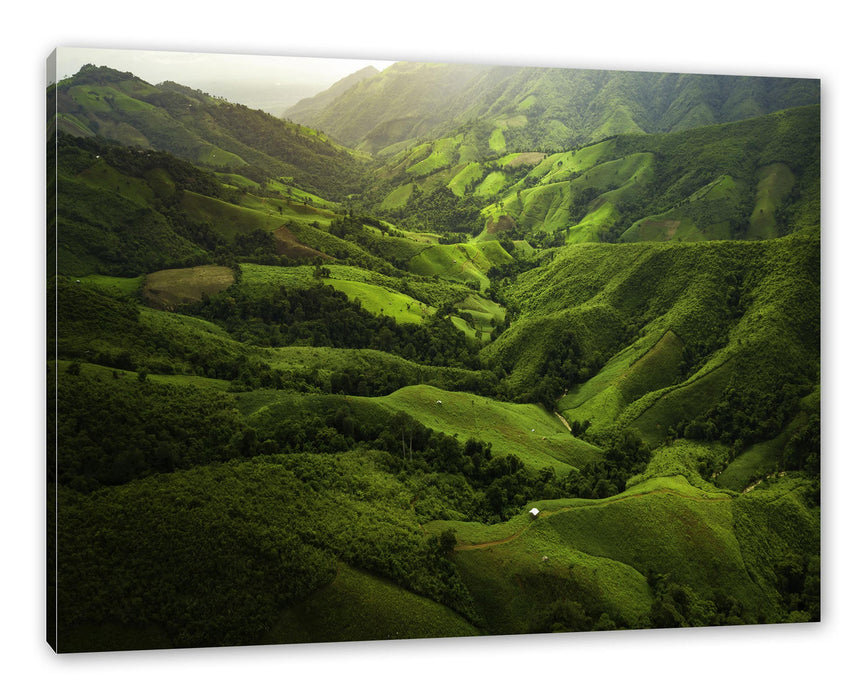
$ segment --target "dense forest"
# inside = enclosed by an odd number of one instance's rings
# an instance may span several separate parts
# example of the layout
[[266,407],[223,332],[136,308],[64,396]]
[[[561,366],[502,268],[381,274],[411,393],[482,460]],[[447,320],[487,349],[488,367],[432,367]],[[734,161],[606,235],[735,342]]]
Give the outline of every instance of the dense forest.
[[[302,105],[304,127],[172,82],[150,85],[132,74],[91,65],[48,89],[48,640],[58,652],[820,621],[821,394],[820,389],[820,111],[817,81],[395,63]],[[431,112],[425,121],[408,108],[420,100]]]

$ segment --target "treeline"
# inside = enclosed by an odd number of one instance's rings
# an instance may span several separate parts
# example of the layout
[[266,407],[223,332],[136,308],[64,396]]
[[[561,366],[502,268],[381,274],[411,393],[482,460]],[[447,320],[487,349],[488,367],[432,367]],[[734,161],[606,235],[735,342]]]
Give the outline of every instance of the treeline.
[[192,312],[221,325],[240,341],[262,346],[285,346],[296,344],[344,348],[368,348],[393,353],[410,360],[422,363],[480,369],[476,345],[444,317],[435,317],[425,324],[398,324],[392,317],[375,315],[363,309],[359,302],[351,302],[343,292],[323,284],[307,288],[287,289],[281,286],[266,295],[237,286],[211,296],[191,308]]
[[48,444],[49,480],[85,492],[107,485],[122,484],[149,475],[252,454],[250,433],[241,421],[231,398],[226,394],[198,389],[162,386],[145,379],[133,379],[128,375],[105,379],[81,376],[74,369],[58,377],[50,367],[48,389],[55,393],[49,405],[48,424],[51,434]]
[[484,219],[480,212],[484,204],[479,198],[471,195],[458,197],[446,186],[439,186],[427,194],[416,188],[402,211],[402,215],[398,222],[407,228],[425,231],[447,232],[472,236],[482,233],[484,226]]
[[[707,412],[689,421],[680,421],[675,430],[676,436],[694,440],[720,441],[732,445],[736,454],[752,444],[774,438],[798,411],[801,399],[812,390],[812,384],[799,384],[785,383],[780,385],[768,385],[760,388],[752,387],[727,388],[718,402]],[[814,425],[810,433],[804,433],[789,455],[789,463],[804,466],[808,460],[810,465],[816,462],[814,457],[810,460],[809,456],[815,448]]]

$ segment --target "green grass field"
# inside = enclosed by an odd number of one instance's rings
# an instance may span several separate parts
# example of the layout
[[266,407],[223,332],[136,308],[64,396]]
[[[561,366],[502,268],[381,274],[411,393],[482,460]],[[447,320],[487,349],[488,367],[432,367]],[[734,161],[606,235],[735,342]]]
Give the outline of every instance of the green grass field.
[[597,459],[600,454],[599,449],[571,436],[569,429],[555,416],[536,405],[507,403],[462,392],[450,392],[428,386],[415,386],[402,389],[386,397],[375,399],[377,404],[396,410],[404,411],[434,430],[457,436],[463,442],[471,437],[491,443],[495,452],[499,454],[512,453],[522,459],[527,466],[533,469],[541,469],[547,466],[553,467],[557,473],[566,473],[576,466]]
[[142,276],[127,278],[93,274],[80,278],[80,283],[92,286],[98,290],[122,297],[136,297],[142,288],[145,278]]
[[[455,559],[487,622],[494,629],[532,631],[542,611],[563,595],[573,600],[594,600],[596,618],[604,611],[609,617],[635,626],[648,614],[652,599],[646,576],[651,571],[672,573],[676,580],[708,595],[724,580],[726,588],[754,606],[765,600],[763,591],[750,580],[733,531],[732,496],[709,492],[693,487],[682,477],[651,478],[619,495],[601,500],[566,499],[528,503],[526,511],[504,523],[490,526],[442,521],[426,524],[425,529],[438,533],[449,527],[455,529],[458,541]],[[541,516],[533,520],[527,511],[532,505],[540,508]]]
[[183,193],[182,206],[183,211],[195,221],[210,224],[216,233],[230,241],[234,241],[236,233],[240,230],[251,231],[257,229],[272,231],[284,223],[286,217],[280,216],[278,212],[267,210],[258,210],[233,204],[187,191]]
[[489,280],[485,273],[493,266],[507,261],[511,257],[496,240],[473,244],[456,244],[432,246],[411,258],[409,262],[409,271],[422,276],[435,276],[459,282],[477,282],[484,291],[489,285]]
[[796,182],[795,176],[787,166],[781,163],[777,163],[763,168],[758,172],[759,180],[755,200],[755,206],[749,220],[748,234],[750,238],[762,239],[773,238],[780,234],[776,217],[776,211]]

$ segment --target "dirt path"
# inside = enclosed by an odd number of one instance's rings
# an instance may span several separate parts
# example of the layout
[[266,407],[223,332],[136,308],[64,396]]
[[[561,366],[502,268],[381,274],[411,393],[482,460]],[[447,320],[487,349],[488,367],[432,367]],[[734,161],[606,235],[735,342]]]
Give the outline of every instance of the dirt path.
[[499,540],[482,543],[458,545],[454,547],[455,551],[471,550],[476,549],[482,549],[506,543],[515,539],[523,534],[528,527],[523,530],[505,538]]
[[566,419],[561,414],[554,410],[554,414],[559,418],[566,428],[570,431],[571,427]]

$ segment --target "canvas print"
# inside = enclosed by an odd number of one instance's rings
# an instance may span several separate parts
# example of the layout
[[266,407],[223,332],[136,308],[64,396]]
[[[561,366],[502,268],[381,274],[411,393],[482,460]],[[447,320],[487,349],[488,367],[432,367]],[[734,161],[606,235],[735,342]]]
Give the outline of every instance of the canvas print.
[[502,635],[574,632],[815,622],[820,620],[820,80],[813,78],[678,73],[59,48],[50,58],[47,103],[47,638],[57,652],[70,652]]

